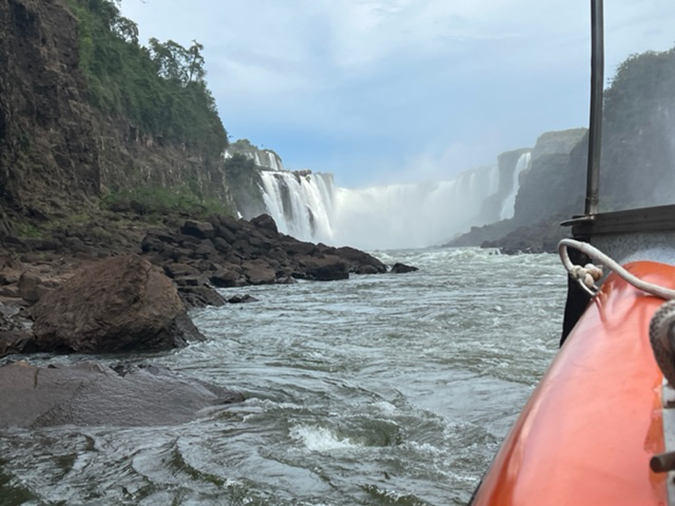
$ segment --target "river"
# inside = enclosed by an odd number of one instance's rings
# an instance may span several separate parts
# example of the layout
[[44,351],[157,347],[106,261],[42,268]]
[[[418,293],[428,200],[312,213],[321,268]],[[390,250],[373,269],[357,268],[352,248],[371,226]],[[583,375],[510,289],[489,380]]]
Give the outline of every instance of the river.
[[[153,362],[244,393],[246,402],[205,412],[197,421],[177,427],[129,428],[107,427],[69,427],[36,431],[16,430],[0,432],[0,505],[373,505],[465,505],[525,401],[558,349],[567,276],[555,255],[506,256],[480,249],[374,251],[386,263],[400,261],[420,267],[419,273],[355,276],[346,281],[225,289],[224,295],[251,293],[259,302],[196,310],[192,316],[209,341],[170,353],[132,357],[133,361]],[[28,359],[37,364],[91,359],[80,356],[61,357],[39,356]],[[96,358],[108,363],[118,361],[108,356]]]

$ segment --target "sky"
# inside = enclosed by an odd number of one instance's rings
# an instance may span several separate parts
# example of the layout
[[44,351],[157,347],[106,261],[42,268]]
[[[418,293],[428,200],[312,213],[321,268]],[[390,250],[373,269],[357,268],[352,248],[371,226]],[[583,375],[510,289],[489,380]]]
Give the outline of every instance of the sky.
[[[590,79],[590,0],[190,0],[122,0],[122,14],[138,23],[142,44],[152,37],[189,46],[194,39],[204,45],[208,85],[215,97],[219,113],[232,141],[245,137],[258,147],[276,150],[287,169],[334,173],[337,185],[347,187],[453,179],[460,171],[495,164],[499,152],[533,146],[542,132],[587,126]],[[675,45],[675,0],[605,0],[606,76],[609,82],[618,64],[629,55],[648,50],[667,50]]]

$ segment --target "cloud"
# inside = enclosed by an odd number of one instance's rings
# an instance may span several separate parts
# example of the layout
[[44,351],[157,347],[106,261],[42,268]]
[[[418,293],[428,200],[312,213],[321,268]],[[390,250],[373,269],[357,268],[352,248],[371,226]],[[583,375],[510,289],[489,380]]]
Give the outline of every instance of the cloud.
[[[289,166],[335,171],[338,179],[357,185],[379,176],[423,179],[487,163],[502,151],[533,144],[542,131],[581,126],[587,122],[590,5],[584,0],[345,0],[199,0],[189,3],[177,0],[123,0],[123,13],[139,23],[142,38],[173,39],[187,46],[193,38],[205,44],[208,80],[228,131],[277,150]],[[671,0],[616,0],[606,6],[607,46],[607,75],[629,54],[648,49],[666,50],[674,43],[667,28],[675,23],[675,3]]]

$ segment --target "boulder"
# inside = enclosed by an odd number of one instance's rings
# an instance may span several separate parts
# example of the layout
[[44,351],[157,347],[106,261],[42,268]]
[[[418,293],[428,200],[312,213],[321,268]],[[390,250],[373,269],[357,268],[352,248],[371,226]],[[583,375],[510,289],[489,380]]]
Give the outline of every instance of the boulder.
[[174,278],[178,278],[184,276],[192,276],[199,275],[199,270],[189,265],[180,263],[169,263],[163,266],[164,271],[169,277]]
[[25,328],[21,321],[21,312],[14,313],[10,308],[0,304],[0,358],[10,354],[20,353],[34,351],[33,337]]
[[22,273],[18,281],[18,291],[21,298],[27,302],[34,303],[38,301],[43,295],[49,291],[49,289],[42,285],[42,281],[39,276],[33,273],[27,271]]
[[212,224],[207,222],[200,222],[191,220],[187,220],[181,228],[181,233],[188,236],[192,236],[201,239],[210,239],[215,237],[215,230]]
[[270,215],[266,214],[262,214],[250,220],[251,224],[258,228],[276,235],[278,234],[278,229],[276,224],[274,220]]
[[182,346],[193,340],[202,340],[203,336],[191,329],[185,330],[178,319],[185,315],[185,309],[170,279],[156,269],[148,262],[135,255],[128,255],[107,259],[79,272],[60,287],[44,295],[32,309],[34,321],[33,330],[38,348],[45,351],[96,353],[146,350],[164,350]]
[[198,417],[201,410],[243,401],[243,395],[195,379],[176,374],[167,369],[154,366],[121,366],[114,369],[94,362],[83,362],[76,365],[51,365],[45,368],[40,368],[20,362],[0,367],[0,383],[3,387],[0,397],[0,428],[29,428],[52,427],[67,425],[82,426],[115,426],[119,427],[171,425],[186,423]]
[[16,330],[4,331],[0,330],[0,358],[13,354],[28,353],[37,351],[33,337],[29,332],[22,330]]
[[215,237],[212,241],[214,246],[218,252],[222,254],[226,254],[229,250],[230,248],[230,243],[228,243],[228,241],[221,237]]
[[220,223],[215,226],[215,230],[217,238],[220,238],[230,245],[236,241],[236,236],[234,232],[228,227]]
[[416,271],[420,270],[417,267],[411,266],[401,263],[395,263],[392,267],[391,271],[389,272],[394,273],[407,273]]
[[210,287],[201,285],[203,286],[183,286],[179,287],[179,296],[187,308],[202,308],[208,306],[213,306],[218,307],[224,305],[226,301],[216,290]]
[[357,274],[366,275],[379,274],[380,272],[375,266],[367,265],[363,265],[365,266],[360,266],[357,270],[353,271]]
[[329,281],[347,279],[349,278],[349,268],[347,262],[337,256],[331,255],[327,255],[320,257],[306,257],[301,259],[302,271],[295,274],[295,277],[319,281]]
[[275,270],[270,267],[269,263],[263,260],[244,261],[241,266],[244,270],[245,275],[249,283],[253,285],[270,284],[274,283],[276,276]]
[[0,272],[0,286],[3,286],[11,284],[17,283],[19,278],[18,278],[16,274],[9,272]]
[[369,254],[351,247],[342,247],[336,249],[334,254],[347,261],[349,264],[350,271],[359,274],[385,273],[387,270],[386,265],[376,258]]
[[174,278],[174,282],[178,287],[195,286],[202,286],[205,282],[205,278],[199,275],[192,276],[183,276]]
[[246,283],[246,280],[239,273],[232,269],[222,268],[217,271],[208,278],[211,283],[214,286],[218,288],[226,288],[240,286]]
[[314,254],[316,251],[316,245],[311,243],[299,241],[296,239],[289,236],[284,236],[284,240],[282,246],[286,253],[290,256],[308,256]]
[[227,302],[231,304],[235,304],[255,302],[259,300],[249,294],[246,294],[242,296],[240,295],[235,295],[226,300],[228,301]]

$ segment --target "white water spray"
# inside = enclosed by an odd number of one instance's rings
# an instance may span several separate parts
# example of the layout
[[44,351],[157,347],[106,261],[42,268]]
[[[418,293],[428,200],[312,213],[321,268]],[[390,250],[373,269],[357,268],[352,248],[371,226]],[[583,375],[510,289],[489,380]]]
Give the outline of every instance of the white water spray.
[[496,192],[499,185],[499,170],[495,167],[463,173],[456,180],[417,184],[403,184],[355,189],[336,188],[330,174],[298,173],[283,171],[261,171],[263,198],[269,213],[275,220],[280,231],[303,240],[318,241],[334,245],[348,245],[365,249],[423,247],[443,243],[459,233],[465,232],[473,225],[484,225],[480,217],[483,200]]
[[530,167],[532,156],[531,152],[527,152],[520,156],[516,165],[514,172],[512,189],[510,193],[503,203],[500,215],[501,220],[513,218],[515,211],[515,202],[520,186],[520,176],[522,172]]
[[277,224],[279,231],[300,239],[310,241],[333,242],[332,215],[333,211],[332,206],[334,190],[332,175],[326,174],[310,174],[304,175],[286,171],[261,171],[263,198],[268,211]]

